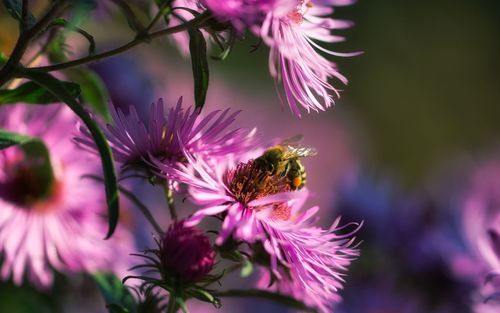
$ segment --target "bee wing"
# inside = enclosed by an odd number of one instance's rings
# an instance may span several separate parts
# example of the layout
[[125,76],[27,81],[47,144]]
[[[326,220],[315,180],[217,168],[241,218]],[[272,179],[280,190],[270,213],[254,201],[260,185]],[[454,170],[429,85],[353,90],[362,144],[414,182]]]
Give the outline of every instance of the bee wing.
[[300,134],[297,134],[297,135],[284,139],[281,143],[282,146],[297,147],[298,147],[299,142],[302,141],[302,140],[304,136]]
[[304,157],[313,156],[317,154],[317,150],[315,148],[309,147],[294,147],[288,146],[288,150],[285,154],[285,158],[302,157]]

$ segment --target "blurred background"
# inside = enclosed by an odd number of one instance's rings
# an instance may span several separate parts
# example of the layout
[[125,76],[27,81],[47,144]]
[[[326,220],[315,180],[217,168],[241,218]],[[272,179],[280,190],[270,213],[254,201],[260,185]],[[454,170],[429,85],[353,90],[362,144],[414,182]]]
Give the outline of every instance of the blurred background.
[[[230,107],[243,110],[237,122],[240,127],[257,127],[264,138],[283,138],[304,134],[303,145],[315,147],[320,154],[304,160],[308,174],[308,186],[314,194],[308,205],[321,205],[323,226],[328,226],[339,213],[345,222],[364,220],[365,225],[359,234],[362,255],[350,268],[342,294],[344,298],[337,311],[342,313],[471,312],[477,285],[477,260],[464,238],[462,214],[464,195],[468,193],[471,174],[485,163],[499,158],[500,138],[500,2],[495,0],[463,0],[417,1],[361,0],[353,6],[337,8],[334,17],[355,21],[355,27],[336,32],[346,37],[347,41],[333,46],[332,50],[342,52],[365,51],[361,57],[336,59],[341,71],[351,81],[347,87],[334,82],[344,92],[335,107],[319,114],[312,113],[297,120],[288,109],[279,103],[267,66],[268,49],[264,46],[251,53],[258,40],[250,35],[238,44],[226,61],[210,61],[211,78],[206,110]],[[113,105],[123,107],[134,105],[145,115],[149,105],[159,97],[172,106],[181,95],[188,106],[193,103],[190,63],[168,38],[139,46],[123,55],[91,65],[105,82]],[[56,287],[52,293],[40,293],[28,288],[15,288],[8,282],[0,284],[0,312],[68,312],[66,306],[79,301]],[[123,19],[111,6],[85,22],[83,28],[96,37],[98,51],[115,47],[133,38]],[[0,7],[0,50],[8,56],[17,36],[17,23]],[[264,303],[257,309],[254,300],[246,302],[228,301],[224,312],[287,312],[284,308]],[[150,205],[162,211],[162,194],[150,199]],[[139,247],[148,241],[149,232],[145,229],[137,235]],[[74,38],[75,56],[86,49],[85,43]],[[81,312],[105,312],[97,304]],[[154,192],[147,186],[135,186],[138,193]],[[78,287],[95,294],[95,289],[82,283]],[[54,295],[62,296],[64,304],[54,304]],[[208,312],[209,308],[205,307],[199,311]]]

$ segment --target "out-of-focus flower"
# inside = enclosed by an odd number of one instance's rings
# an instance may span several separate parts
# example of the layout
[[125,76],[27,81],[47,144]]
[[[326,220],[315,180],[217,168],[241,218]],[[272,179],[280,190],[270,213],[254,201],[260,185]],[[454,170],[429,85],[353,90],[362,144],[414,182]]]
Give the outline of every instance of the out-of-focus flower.
[[468,193],[464,200],[463,222],[464,224],[464,230],[474,252],[488,265],[491,270],[500,271],[500,171],[500,162],[493,162],[480,168],[474,173]]
[[300,106],[307,111],[323,111],[334,104],[333,94],[340,96],[339,90],[329,83],[329,79],[334,77],[347,85],[347,80],[338,70],[336,64],[325,58],[321,53],[336,56],[354,56],[360,53],[338,53],[323,47],[320,43],[334,43],[344,41],[343,37],[332,35],[331,30],[351,27],[352,23],[348,21],[334,19],[330,17],[334,10],[333,7],[353,4],[352,0],[297,0],[291,1],[273,0],[243,0],[223,1],[201,0],[221,21],[230,21],[239,31],[247,26],[270,47],[269,66],[271,74],[275,79],[277,89],[281,89],[292,111],[297,117],[301,116]]
[[[185,222],[187,226],[194,226],[207,216],[222,214],[224,220],[215,244],[222,245],[229,237],[251,243],[262,243],[263,247],[270,257],[271,269],[274,276],[293,290],[293,295],[305,300],[324,312],[328,312],[332,304],[339,299],[337,292],[343,283],[342,274],[359,252],[353,245],[354,239],[350,238],[357,229],[346,234],[337,234],[344,227],[339,227],[339,219],[327,230],[311,226],[318,206],[300,213],[301,206],[307,198],[308,190],[292,191],[286,176],[272,175],[255,160],[251,159],[231,167],[231,162],[219,162],[213,167],[187,154],[186,156],[196,173],[177,171],[178,179],[190,185],[189,194],[194,202],[203,207]],[[162,163],[156,162],[160,168]],[[292,280],[287,279],[289,273]]]
[[37,287],[44,288],[51,286],[53,279],[53,271],[70,272],[109,270],[122,274],[128,266],[125,262],[127,250],[132,249],[129,235],[119,232],[110,240],[106,241],[102,239],[106,229],[106,222],[102,217],[105,211],[103,204],[102,186],[87,179],[82,179],[82,175],[94,172],[98,161],[90,159],[77,150],[70,138],[77,120],[67,107],[47,106],[41,108],[17,106],[2,109],[0,115],[0,126],[10,131],[39,138],[45,143],[49,151],[54,177],[50,187],[44,177],[31,169],[41,161],[37,158],[25,155],[23,151],[17,147],[11,147],[0,151],[0,251],[3,256],[1,267],[1,276],[4,281],[12,276],[14,283],[20,285],[25,277]]
[[[334,210],[347,219],[364,219],[365,225],[358,235],[363,239],[363,253],[349,274],[349,283],[343,294],[343,301],[339,306],[340,312],[405,312],[464,313],[469,312],[470,299],[468,296],[473,289],[473,285],[464,273],[471,263],[466,257],[459,231],[453,225],[455,218],[452,210],[430,199],[427,193],[404,190],[387,177],[369,177],[361,175],[345,184],[341,189]],[[455,275],[449,261],[458,263],[454,265],[462,271],[461,276]]]
[[222,22],[230,22],[239,32],[243,31],[245,27],[262,23],[267,13],[271,10],[285,7],[285,10],[291,11],[295,5],[294,1],[272,0],[230,0],[226,1],[210,0],[201,0],[200,2],[206,7]]
[[486,275],[478,280],[481,287],[479,292],[483,296],[479,296],[474,307],[475,312],[492,312],[500,309],[500,303],[500,204],[500,161],[493,161],[482,166],[473,173],[469,188],[463,201],[463,222],[465,234],[472,251],[480,262],[476,267],[484,267],[488,273],[488,279]]
[[[254,131],[248,131],[243,129],[227,130],[228,126],[233,123],[239,112],[230,113],[229,109],[222,111],[212,111],[204,117],[200,116],[199,112],[190,108],[186,110],[182,108],[182,98],[180,98],[176,106],[170,109],[168,115],[164,113],[165,108],[161,99],[151,107],[148,122],[144,123],[133,106],[130,106],[128,115],[118,108],[112,108],[111,112],[115,125],[106,125],[105,134],[108,139],[115,158],[125,168],[136,168],[144,170],[149,174],[157,170],[153,165],[152,159],[161,160],[164,169],[168,167],[174,168],[179,163],[185,162],[184,152],[192,153],[208,159],[215,159],[244,151],[254,140]],[[91,139],[90,133],[82,127],[83,138],[76,138],[77,142],[95,151],[95,146]]]
[[312,110],[317,112],[322,111],[334,104],[333,94],[339,97],[339,91],[327,81],[333,76],[346,85],[348,80],[338,71],[336,64],[323,57],[319,51],[333,56],[353,56],[359,53],[350,53],[346,54],[334,52],[323,47],[318,42],[332,43],[343,41],[343,37],[335,36],[330,34],[330,30],[350,27],[351,23],[347,21],[335,20],[329,17],[333,12],[333,6],[349,4],[353,1],[340,1],[336,0],[322,1],[298,0],[295,8],[285,14],[280,7],[268,13],[265,20],[258,30],[258,34],[270,48],[269,63],[271,74],[275,79],[277,85],[281,83],[285,97],[292,111],[297,117],[301,117],[300,106],[305,109],[308,113]]

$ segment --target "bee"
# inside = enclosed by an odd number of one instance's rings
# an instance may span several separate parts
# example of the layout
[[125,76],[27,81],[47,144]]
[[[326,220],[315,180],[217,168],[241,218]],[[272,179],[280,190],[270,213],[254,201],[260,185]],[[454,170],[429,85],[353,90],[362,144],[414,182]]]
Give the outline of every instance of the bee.
[[263,154],[254,161],[259,168],[265,170],[270,175],[276,175],[282,177],[286,177],[290,187],[293,190],[298,190],[304,187],[306,180],[306,174],[304,166],[300,158],[315,155],[317,151],[313,148],[300,147],[295,143],[302,138],[301,136],[296,136],[284,141],[280,144],[267,149]]

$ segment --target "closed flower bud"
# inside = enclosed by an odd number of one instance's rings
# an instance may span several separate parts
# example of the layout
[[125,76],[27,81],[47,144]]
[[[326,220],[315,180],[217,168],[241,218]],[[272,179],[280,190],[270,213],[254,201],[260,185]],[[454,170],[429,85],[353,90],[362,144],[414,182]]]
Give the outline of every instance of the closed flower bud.
[[170,275],[178,281],[184,283],[193,283],[201,280],[211,271],[214,265],[215,253],[206,235],[202,234],[195,228],[186,227],[181,223],[177,223],[171,227],[161,240],[159,253],[161,264],[168,275]]

